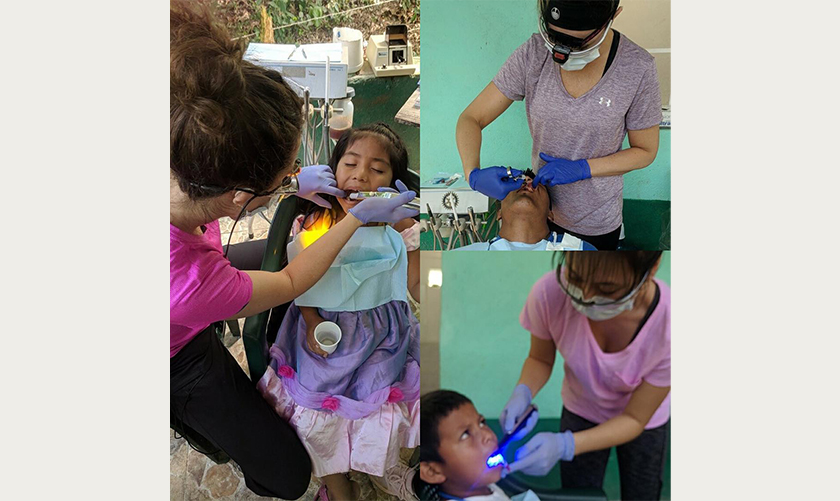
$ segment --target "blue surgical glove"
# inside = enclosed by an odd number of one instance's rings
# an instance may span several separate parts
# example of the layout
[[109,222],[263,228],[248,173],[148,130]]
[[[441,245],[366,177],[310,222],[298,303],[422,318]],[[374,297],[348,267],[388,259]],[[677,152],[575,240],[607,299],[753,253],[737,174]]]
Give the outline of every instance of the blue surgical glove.
[[329,166],[325,165],[313,165],[302,168],[297,177],[299,187],[296,195],[300,198],[309,200],[322,207],[331,208],[331,204],[326,200],[317,194],[319,193],[326,194],[342,198],[346,196],[345,192],[337,188],[336,180],[334,174]]
[[[469,176],[469,185],[472,189],[492,198],[499,200],[503,200],[510,192],[519,189],[525,181],[521,180],[504,180],[508,177],[506,168],[498,166],[472,170]],[[522,174],[522,171],[515,169],[511,169],[511,172],[514,177]]]
[[567,184],[591,178],[591,173],[589,163],[584,159],[573,161],[540,153],[540,158],[547,163],[542,166],[533,181],[534,186],[541,184],[547,186],[551,186]]
[[545,476],[559,460],[570,461],[574,458],[575,444],[572,432],[568,430],[560,433],[544,432],[537,434],[515,453],[515,462],[509,465],[509,473],[516,471],[521,471],[526,474],[536,476]]
[[[512,395],[503,410],[500,416],[500,423],[505,434],[510,433],[513,429],[518,418],[525,412],[532,400],[532,395],[530,389],[525,384],[520,384],[515,387]],[[538,420],[538,410],[531,415],[522,431],[516,434],[513,440],[520,440],[526,436],[534,427]]]
[[[357,205],[349,210],[348,212],[365,224],[372,222],[382,222],[394,224],[404,219],[418,216],[420,211],[403,207],[402,205],[410,202],[416,197],[416,193],[408,189],[402,182],[398,181],[396,183],[400,193],[398,196],[391,198],[368,198],[364,199]],[[386,192],[390,189],[379,189]]]

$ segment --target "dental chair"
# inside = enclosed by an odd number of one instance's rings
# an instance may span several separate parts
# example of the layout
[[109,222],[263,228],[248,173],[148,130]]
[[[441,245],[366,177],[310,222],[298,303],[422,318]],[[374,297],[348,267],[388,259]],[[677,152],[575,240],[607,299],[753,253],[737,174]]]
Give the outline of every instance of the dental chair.
[[[290,304],[286,303],[245,319],[242,335],[251,380],[256,384],[264,373],[268,365],[269,357],[269,346],[273,343],[281,323]],[[266,241],[266,246],[260,270],[273,272],[278,271],[284,267],[287,261],[286,248],[289,235],[295,218],[298,214],[298,197],[292,196],[281,201],[272,220]]]

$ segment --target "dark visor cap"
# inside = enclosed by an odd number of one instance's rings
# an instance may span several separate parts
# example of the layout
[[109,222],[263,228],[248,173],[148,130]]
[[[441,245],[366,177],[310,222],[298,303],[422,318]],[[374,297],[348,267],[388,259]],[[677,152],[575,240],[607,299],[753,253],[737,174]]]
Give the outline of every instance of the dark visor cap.
[[569,30],[582,31],[602,28],[618,9],[619,0],[549,0],[543,14],[543,19],[546,25]]

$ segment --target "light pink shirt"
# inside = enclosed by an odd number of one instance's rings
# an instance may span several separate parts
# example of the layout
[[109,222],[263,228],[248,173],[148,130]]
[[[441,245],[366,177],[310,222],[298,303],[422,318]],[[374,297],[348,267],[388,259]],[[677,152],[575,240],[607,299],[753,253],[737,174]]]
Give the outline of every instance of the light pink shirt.
[[[644,380],[655,387],[670,387],[670,289],[663,281],[655,280],[660,289],[660,301],[634,340],[624,350],[613,353],[604,353],[597,344],[586,317],[574,309],[568,297],[559,286],[555,272],[551,271],[539,279],[532,288],[520,317],[520,324],[538,338],[553,341],[564,360],[564,376],[561,393],[563,404],[569,410],[592,422],[601,423],[619,415],[627,405],[633,392]],[[670,392],[644,428],[649,429],[663,425],[670,417]]]
[[208,224],[203,235],[193,235],[170,224],[170,358],[198,334],[214,322],[231,318],[249,302],[252,294],[252,282],[247,274],[232,267],[229,261],[224,257],[218,220]]

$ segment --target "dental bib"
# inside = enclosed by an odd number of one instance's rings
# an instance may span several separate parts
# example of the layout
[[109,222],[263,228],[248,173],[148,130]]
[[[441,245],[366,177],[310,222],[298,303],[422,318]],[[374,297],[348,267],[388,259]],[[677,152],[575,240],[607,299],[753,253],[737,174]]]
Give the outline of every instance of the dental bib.
[[548,238],[533,244],[529,244],[520,242],[513,242],[498,237],[490,242],[487,250],[500,251],[535,251],[585,250],[582,240],[567,233],[563,235],[562,239],[558,240],[558,233],[552,232]]
[[[407,302],[407,252],[402,236],[390,226],[360,227],[345,245],[322,278],[312,287],[294,301],[297,306],[317,307],[327,311],[359,311],[371,309],[394,300]],[[303,241],[306,231],[302,231],[288,244],[287,249],[290,263],[304,248]]]

